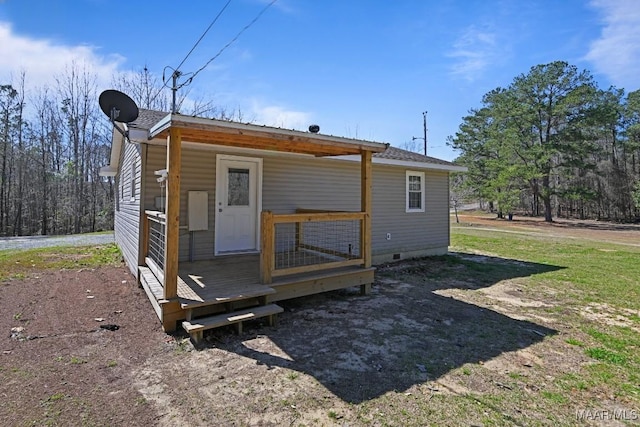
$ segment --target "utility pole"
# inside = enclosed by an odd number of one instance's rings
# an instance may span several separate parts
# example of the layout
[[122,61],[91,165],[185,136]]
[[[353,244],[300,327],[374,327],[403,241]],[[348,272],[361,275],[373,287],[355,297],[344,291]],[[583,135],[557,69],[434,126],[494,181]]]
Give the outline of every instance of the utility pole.
[[424,142],[424,154],[426,157],[427,153],[427,111],[422,112],[423,118],[423,137],[412,137],[412,141],[414,141],[418,139],[422,139]]
[[174,114],[177,112],[176,99],[177,89],[178,91],[177,83],[179,76],[180,78],[181,72],[177,70],[175,70],[172,75],[172,102],[171,113]]
[[427,111],[425,111],[421,114],[423,114],[423,123],[424,141],[424,155],[427,156]]

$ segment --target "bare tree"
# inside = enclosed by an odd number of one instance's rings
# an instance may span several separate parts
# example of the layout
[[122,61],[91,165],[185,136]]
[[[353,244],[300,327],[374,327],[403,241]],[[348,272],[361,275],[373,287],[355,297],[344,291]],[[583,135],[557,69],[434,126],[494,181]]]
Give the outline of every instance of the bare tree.
[[17,124],[17,105],[19,98],[18,91],[10,84],[0,86],[0,194],[0,235],[7,235],[10,210],[10,202],[12,186],[14,141]]
[[26,154],[23,133],[24,125],[23,121],[25,92],[25,73],[22,71],[18,83],[18,88],[15,103],[15,118],[16,122],[15,127],[17,146],[17,152],[15,157],[16,171],[16,192],[14,200],[14,206],[13,235],[23,235],[23,213],[24,199],[25,177],[24,169],[25,169]]
[[114,88],[125,93],[133,99],[140,108],[161,111],[170,111],[170,106],[171,98],[168,92],[168,88],[157,75],[151,73],[146,66],[141,70],[120,73],[113,77],[112,84]]
[[71,156],[68,163],[70,175],[70,185],[73,190],[67,208],[68,217],[72,219],[70,232],[79,233],[82,228],[82,222],[86,213],[85,198],[85,188],[87,172],[86,152],[93,137],[93,128],[98,118],[96,101],[98,97],[97,91],[96,78],[85,65],[80,65],[73,62],[64,73],[56,78],[58,92],[62,102],[62,110],[65,126],[65,136],[71,150]]

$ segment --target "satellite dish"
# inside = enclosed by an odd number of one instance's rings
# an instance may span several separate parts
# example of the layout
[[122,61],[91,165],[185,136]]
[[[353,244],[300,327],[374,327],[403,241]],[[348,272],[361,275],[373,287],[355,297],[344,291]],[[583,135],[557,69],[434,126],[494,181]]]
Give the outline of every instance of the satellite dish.
[[99,104],[103,112],[113,122],[129,123],[134,121],[137,119],[139,112],[138,108],[134,101],[127,95],[116,90],[104,90],[99,97]]
[[320,129],[319,125],[313,124],[309,126],[309,132],[313,133],[317,133],[321,130]]

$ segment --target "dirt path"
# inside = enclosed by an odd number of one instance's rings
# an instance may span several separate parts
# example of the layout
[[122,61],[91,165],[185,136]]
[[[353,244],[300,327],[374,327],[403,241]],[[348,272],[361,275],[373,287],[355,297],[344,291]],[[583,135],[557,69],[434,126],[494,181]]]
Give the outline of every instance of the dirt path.
[[60,246],[77,246],[98,245],[114,243],[114,236],[112,231],[108,233],[96,234],[94,233],[63,236],[34,236],[12,237],[0,237],[0,250],[20,250]]
[[507,233],[521,233],[531,235],[539,234],[539,235],[592,240],[597,241],[640,246],[640,224],[618,224],[587,220],[582,221],[561,219],[556,219],[551,223],[546,223],[542,218],[516,217],[511,221],[496,218],[495,215],[459,213],[460,226],[481,227],[491,231]]

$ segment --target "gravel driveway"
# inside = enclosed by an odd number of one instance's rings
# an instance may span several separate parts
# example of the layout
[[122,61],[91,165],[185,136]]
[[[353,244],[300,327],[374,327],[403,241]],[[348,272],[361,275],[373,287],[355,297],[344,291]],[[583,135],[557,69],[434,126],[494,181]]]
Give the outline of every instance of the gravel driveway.
[[46,247],[63,246],[83,246],[107,244],[115,242],[113,232],[103,234],[85,234],[58,236],[35,236],[13,237],[6,237],[0,238],[0,250],[17,249],[30,249]]

